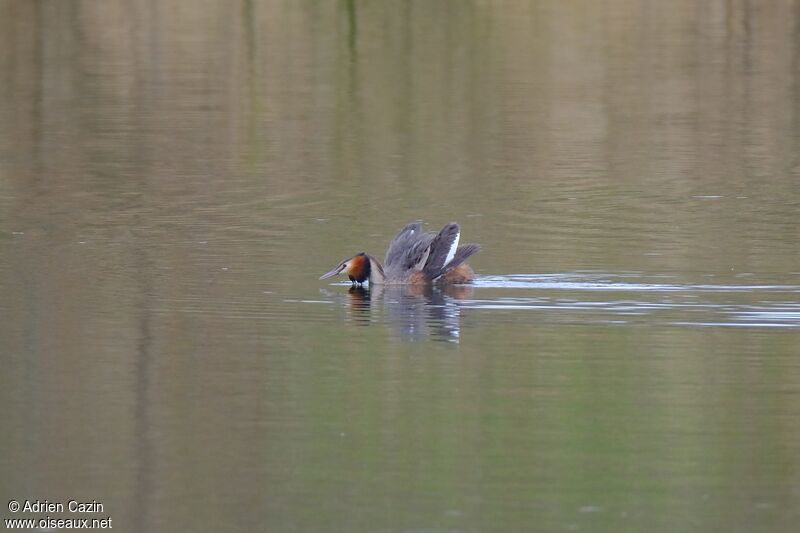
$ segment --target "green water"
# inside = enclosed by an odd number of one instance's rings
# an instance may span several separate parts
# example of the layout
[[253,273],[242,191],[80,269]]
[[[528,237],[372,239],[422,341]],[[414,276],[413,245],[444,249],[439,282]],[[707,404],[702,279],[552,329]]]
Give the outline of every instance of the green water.
[[[800,35],[800,4],[609,2],[175,2],[5,2],[0,5],[0,420],[0,519],[45,516],[8,511],[6,501],[102,501],[106,515],[117,531],[791,531],[800,520]],[[416,219],[433,231],[453,219],[462,225],[462,240],[484,246],[470,262],[479,277],[473,286],[446,290],[350,289],[349,283],[316,278],[360,250],[381,257],[397,229]]]

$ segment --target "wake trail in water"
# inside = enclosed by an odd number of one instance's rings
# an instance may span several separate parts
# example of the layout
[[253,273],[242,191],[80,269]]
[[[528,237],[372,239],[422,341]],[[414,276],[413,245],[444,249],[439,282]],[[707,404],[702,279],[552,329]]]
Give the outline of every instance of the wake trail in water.
[[650,275],[633,272],[620,273],[575,272],[542,274],[515,274],[499,276],[482,276],[474,281],[475,296],[482,296],[485,288],[514,293],[507,295],[493,293],[491,297],[469,298],[459,302],[463,307],[482,310],[529,311],[547,313],[548,318],[580,322],[597,322],[619,324],[654,324],[697,327],[751,327],[800,329],[800,284],[781,284],[752,279],[752,274],[741,275],[736,278],[758,282],[740,284],[727,279],[720,283],[683,283],[676,281],[677,277],[669,275]]

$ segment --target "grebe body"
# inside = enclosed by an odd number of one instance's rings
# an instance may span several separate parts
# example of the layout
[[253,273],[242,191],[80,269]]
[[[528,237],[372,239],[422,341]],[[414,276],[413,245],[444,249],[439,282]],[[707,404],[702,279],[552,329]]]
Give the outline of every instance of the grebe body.
[[438,284],[463,284],[474,280],[474,271],[465,263],[466,259],[480,250],[480,246],[476,244],[459,245],[461,229],[457,223],[449,223],[437,233],[424,232],[420,223],[412,223],[405,226],[391,241],[385,257],[383,265],[374,257],[363,252],[341,262],[337,267],[322,275],[319,279],[326,279],[340,274],[347,275],[354,285],[360,285],[367,281],[371,284],[413,285]]

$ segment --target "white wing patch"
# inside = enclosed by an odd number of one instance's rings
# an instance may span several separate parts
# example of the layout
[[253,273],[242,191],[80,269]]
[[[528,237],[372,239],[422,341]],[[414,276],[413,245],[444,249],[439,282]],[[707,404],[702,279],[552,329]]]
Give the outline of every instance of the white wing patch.
[[452,242],[443,266],[447,265],[454,259],[459,242],[460,238],[460,230],[456,235]]

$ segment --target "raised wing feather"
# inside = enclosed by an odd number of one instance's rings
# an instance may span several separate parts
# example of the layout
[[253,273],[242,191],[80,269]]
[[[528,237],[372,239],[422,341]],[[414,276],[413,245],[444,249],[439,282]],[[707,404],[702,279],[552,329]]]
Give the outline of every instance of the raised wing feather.
[[434,238],[434,234],[424,232],[420,223],[413,223],[405,226],[392,240],[387,251],[384,263],[385,269],[400,272],[422,269],[430,254],[430,245]]
[[430,245],[430,251],[429,256],[424,266],[423,271],[429,279],[433,280],[440,276],[445,270],[448,263],[454,259],[458,245],[460,234],[460,228],[458,224],[454,223],[449,223],[435,236]]
[[450,270],[459,266],[468,258],[481,250],[481,245],[470,243],[469,244],[459,245],[453,259],[447,263],[443,269],[445,273]]

